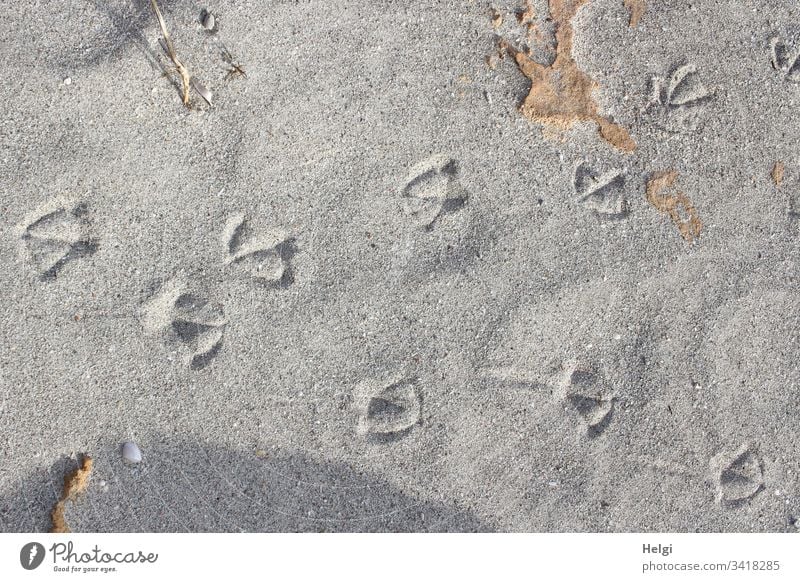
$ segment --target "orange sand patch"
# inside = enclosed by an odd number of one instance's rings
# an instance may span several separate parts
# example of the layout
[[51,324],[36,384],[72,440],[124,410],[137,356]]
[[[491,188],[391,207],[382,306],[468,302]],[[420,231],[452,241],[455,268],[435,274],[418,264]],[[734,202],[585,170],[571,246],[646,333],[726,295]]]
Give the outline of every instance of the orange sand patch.
[[770,175],[777,188],[780,188],[784,177],[785,172],[785,168],[784,164],[780,161],[776,161],[773,167]]
[[598,88],[598,84],[579,68],[572,56],[573,36],[572,20],[579,8],[590,0],[549,0],[550,14],[556,25],[556,58],[551,65],[545,66],[534,61],[525,53],[514,48],[505,40],[500,41],[501,52],[512,55],[519,69],[531,82],[531,89],[520,109],[521,113],[532,121],[561,130],[568,129],[577,122],[593,122],[597,124],[601,137],[615,147],[626,152],[631,152],[636,148],[636,144],[626,129],[600,114],[597,105],[592,96],[593,91]]
[[532,3],[532,0],[526,0],[526,3],[524,11],[517,12],[516,16],[519,23],[523,24],[535,21],[536,15],[535,10]]
[[646,0],[624,0],[624,5],[630,12],[630,17],[629,26],[635,29],[645,12],[646,4]]
[[65,519],[64,515],[66,502],[74,500],[77,496],[85,490],[92,472],[93,460],[88,456],[84,456],[80,467],[65,477],[63,490],[61,499],[55,505],[51,513],[52,524],[51,533],[70,533],[71,531]]
[[[531,0],[526,0],[525,10],[516,12],[516,17],[519,23],[525,26],[527,30],[526,38],[529,46],[536,44],[542,47],[546,46],[545,38],[538,26],[536,22],[536,12]],[[531,54],[530,49],[528,54]]]
[[687,196],[682,191],[675,194],[662,194],[662,191],[672,187],[678,176],[678,172],[674,170],[669,170],[654,173],[647,182],[646,191],[647,200],[660,212],[667,214],[678,228],[681,235],[687,242],[691,243],[700,236],[703,226],[696,210]]
[[493,28],[498,29],[502,26],[503,20],[503,15],[498,11],[492,8],[491,16]]

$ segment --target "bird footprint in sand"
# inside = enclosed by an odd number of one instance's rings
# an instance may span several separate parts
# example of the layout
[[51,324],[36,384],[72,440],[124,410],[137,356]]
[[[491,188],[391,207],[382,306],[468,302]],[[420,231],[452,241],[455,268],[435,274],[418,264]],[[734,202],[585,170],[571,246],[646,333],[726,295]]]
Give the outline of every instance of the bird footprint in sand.
[[421,398],[413,380],[399,378],[387,384],[377,382],[369,380],[363,382],[356,387],[354,398],[355,407],[358,414],[358,423],[357,430],[359,434],[383,436],[401,436],[405,434],[419,422],[421,414]]
[[556,396],[557,401],[567,403],[583,421],[587,430],[587,434],[590,438],[598,436],[609,426],[613,413],[615,397],[606,386],[600,373],[593,371],[591,367],[583,366],[571,362],[564,364],[562,370],[548,377],[531,370],[515,366],[507,367],[487,367],[479,371],[480,376],[488,381],[515,388],[532,389],[544,393],[549,392]]
[[778,37],[771,39],[770,43],[771,55],[771,63],[773,68],[784,74],[786,78],[792,81],[800,81],[800,48],[790,48],[784,40]]
[[16,227],[25,252],[34,265],[42,280],[55,279],[59,273],[70,261],[93,254],[99,247],[97,241],[92,239],[89,233],[88,211],[85,203],[56,198],[41,207]]
[[467,193],[461,186],[457,177],[457,165],[454,160],[440,155],[436,155],[412,167],[406,179],[401,194],[403,201],[403,212],[408,216],[419,226],[426,230],[432,230],[437,222],[445,216],[458,210],[467,202]]
[[611,220],[625,218],[628,213],[628,205],[624,195],[625,176],[619,169],[612,169],[601,174],[597,173],[583,161],[576,168],[573,181],[573,185],[578,202],[594,212],[597,217]]
[[605,387],[599,374],[593,371],[576,367],[570,367],[565,374],[562,386],[564,393],[565,399],[584,420],[589,436],[596,436],[603,432],[610,422],[613,413],[614,403],[614,397]]
[[186,289],[186,282],[180,278],[169,280],[142,308],[141,321],[146,333],[150,335],[160,335],[169,343],[177,343],[185,353],[185,357],[191,370],[199,370],[210,364],[221,349],[227,322],[222,305]]
[[713,93],[701,82],[696,67],[690,63],[679,67],[672,72],[668,81],[658,77],[653,77],[651,83],[652,91],[650,100],[645,108],[653,117],[657,125],[668,131],[678,133],[690,133],[700,129],[708,101],[713,97]]
[[241,212],[228,218],[223,234],[223,240],[226,250],[225,265],[231,265],[242,270],[254,279],[273,285],[283,287],[289,286],[294,280],[291,260],[296,251],[294,239],[285,232],[277,230],[269,231],[258,234],[252,232],[249,223]]
[[712,459],[710,463],[715,479],[717,490],[717,501],[728,505],[739,505],[752,498],[764,488],[763,472],[763,464],[756,451],[746,443],[733,453],[723,452]]

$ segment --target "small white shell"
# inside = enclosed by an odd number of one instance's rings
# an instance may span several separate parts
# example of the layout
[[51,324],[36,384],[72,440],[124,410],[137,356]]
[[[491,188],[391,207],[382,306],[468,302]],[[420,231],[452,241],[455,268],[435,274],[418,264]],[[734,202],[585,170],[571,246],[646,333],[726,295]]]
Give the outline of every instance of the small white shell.
[[200,82],[195,79],[192,79],[192,84],[194,88],[206,102],[210,105],[212,104],[213,92],[207,88]]
[[127,463],[134,464],[139,464],[142,460],[142,456],[141,452],[139,448],[135,443],[131,442],[125,442],[122,446],[122,454],[123,460]]
[[215,24],[215,19],[214,14],[207,10],[204,10],[201,16],[201,23],[204,28],[209,31],[213,31]]

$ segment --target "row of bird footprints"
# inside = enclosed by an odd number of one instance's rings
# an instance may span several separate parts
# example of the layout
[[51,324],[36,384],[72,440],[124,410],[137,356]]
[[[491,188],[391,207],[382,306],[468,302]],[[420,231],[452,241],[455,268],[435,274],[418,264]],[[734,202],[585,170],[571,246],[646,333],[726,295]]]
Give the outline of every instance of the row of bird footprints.
[[[39,209],[20,225],[22,242],[42,279],[54,279],[69,261],[93,254],[99,249],[99,242],[90,235],[86,206],[79,201],[57,198]],[[468,196],[457,177],[457,163],[452,159],[437,154],[412,168],[401,190],[402,209],[421,229],[430,230],[448,214],[455,212],[466,204]],[[666,80],[655,76],[651,81],[652,95],[644,110],[652,115],[658,125],[669,131],[692,132],[699,128],[705,106],[714,95],[700,80],[695,65],[688,64],[676,68]],[[250,233],[243,215],[237,215],[230,218],[225,230],[228,241],[228,262],[238,264],[255,278],[284,285],[291,282],[292,272],[284,268],[294,251],[290,241],[277,231],[255,236]],[[599,215],[610,218],[624,218],[627,211],[621,191],[625,178],[618,169],[599,174],[582,165],[575,173],[574,187],[580,201]],[[800,48],[791,50],[783,40],[775,38],[771,40],[772,66],[790,78],[800,80]]]
[[[23,254],[34,267],[41,280],[53,280],[73,261],[92,255],[100,249],[100,243],[92,231],[87,205],[79,200],[60,197],[52,200],[25,218],[17,227]],[[161,292],[152,298],[144,310],[158,310],[163,316],[144,315],[147,331],[158,334],[171,329],[169,336],[188,351],[187,361],[192,369],[201,369],[210,363],[221,347],[225,328],[223,306],[212,306],[203,289],[183,290],[193,287],[186,281],[174,280],[162,288]],[[273,288],[286,288],[295,280],[291,260],[297,251],[294,238],[284,230],[255,231],[243,213],[237,213],[228,218],[222,230],[223,257],[221,263],[230,276],[245,276]],[[429,233],[450,215],[459,211],[467,203],[469,196],[459,180],[457,162],[445,156],[435,155],[412,167],[399,189],[400,210],[410,219],[412,226]],[[575,168],[573,187],[578,201],[601,219],[614,220],[624,219],[630,213],[625,193],[626,173],[622,170],[614,168],[599,172],[583,161]],[[708,97],[708,91],[687,84],[687,77],[695,73],[693,67],[683,67],[675,72],[664,93],[666,103],[671,107],[689,106]],[[157,320],[161,321],[160,327],[153,324]],[[792,206],[790,215],[797,210]]]
[[[565,363],[561,370],[552,377],[544,378],[532,371],[514,366],[497,368],[491,367],[480,369],[480,376],[485,380],[502,385],[551,393],[555,401],[574,419],[582,425],[581,429],[589,439],[597,438],[612,425],[617,398],[604,380],[603,374],[589,365],[581,365],[573,361]],[[763,462],[755,447],[746,443],[733,451],[723,451],[708,461],[712,480],[716,490],[716,502],[731,507],[739,507],[762,491],[765,487]],[[693,478],[705,478],[705,475],[695,475],[691,469],[661,462],[647,462],[653,468],[662,468]]]
[[[180,276],[169,280],[142,307],[140,319],[146,333],[163,336],[167,341],[179,345],[190,368],[194,370],[202,369],[212,361],[221,348],[227,322],[222,305],[212,301],[186,277]],[[80,201],[59,197],[43,205],[16,226],[23,257],[35,270],[41,281],[55,280],[70,262],[93,254],[100,249],[100,244],[92,232],[87,205]],[[296,251],[294,238],[284,231],[253,232],[244,215],[239,213],[229,217],[222,232],[223,248],[222,267],[232,271],[233,275],[244,275],[269,287],[284,288],[293,282],[292,258]]]
[[[200,285],[193,282],[190,277],[178,276],[169,280],[141,307],[140,320],[146,334],[162,338],[169,345],[175,346],[190,369],[199,370],[209,365],[221,350],[228,321],[225,314],[223,305],[210,299]],[[294,278],[291,260],[296,251],[294,238],[283,230],[271,230],[264,232],[254,232],[243,214],[239,213],[229,216],[222,233],[224,253],[223,265],[270,287],[285,288],[292,284]]]
[[[139,320],[146,334],[176,346],[190,369],[199,370],[209,365],[221,350],[228,322],[223,304],[210,299],[188,276],[177,276],[170,279],[142,305]],[[70,261],[95,253],[101,247],[92,234],[86,204],[58,197],[24,219],[17,227],[20,241],[42,280],[54,279]],[[483,368],[480,376],[506,383],[547,388],[582,422],[587,436],[593,438],[603,433],[612,422],[616,398],[598,370],[572,362],[565,364],[558,376],[543,381],[534,373],[516,368]],[[296,251],[293,238],[283,231],[253,232],[243,213],[229,216],[222,233],[224,254],[223,265],[270,286],[284,287],[294,281],[291,259]],[[354,389],[354,405],[358,418],[357,431],[364,436],[381,440],[400,438],[408,434],[422,420],[422,397],[415,378],[399,376],[386,382],[365,379]],[[429,230],[442,215],[456,210],[466,202],[466,195],[457,180],[455,162],[436,156],[414,168],[401,193],[411,204],[409,212],[419,226]],[[745,445],[732,453],[722,453],[710,461],[715,474],[718,502],[735,506],[744,503],[764,489],[763,464],[753,447]],[[619,193],[625,179],[616,169],[599,175],[580,166],[575,177],[575,187],[582,201],[600,213],[616,216],[625,214],[625,204]]]
[[[138,316],[146,334],[160,337],[168,344],[176,347],[191,370],[199,370],[209,365],[222,348],[227,322],[223,305],[212,300],[205,289],[190,276],[179,275],[167,280],[143,305]],[[60,197],[52,200],[25,218],[17,227],[22,255],[33,267],[41,280],[55,280],[70,262],[95,253],[100,249],[99,240],[93,235],[87,205],[82,201]],[[228,276],[249,278],[269,288],[286,288],[294,282],[293,258],[297,251],[294,237],[284,230],[255,231],[243,213],[237,213],[228,217],[221,233],[223,252],[219,267],[227,270]],[[456,161],[436,154],[413,167],[400,190],[401,209],[413,224],[428,232],[447,215],[457,211],[465,204],[468,195],[458,182]]]
[[[567,362],[557,374],[549,378],[543,378],[531,371],[515,367],[497,368],[489,367],[481,370],[481,375],[484,379],[507,385],[550,391],[557,402],[563,403],[583,425],[588,438],[598,437],[612,424],[616,398],[601,374],[590,365],[581,365],[575,362]],[[709,463],[716,489],[716,498],[719,503],[732,506],[740,505],[756,495],[764,488],[763,463],[755,448],[747,443],[734,451],[724,451],[711,459]],[[681,467],[678,471],[692,477],[692,471]]]
[[[590,438],[598,437],[611,424],[616,398],[606,385],[600,373],[587,366],[580,366],[573,362],[567,365],[557,376],[544,384],[534,375],[516,368],[484,368],[480,374],[485,378],[513,384],[550,388],[558,401],[564,403],[582,423],[586,434]],[[417,378],[398,376],[387,381],[366,380],[358,384],[354,392],[354,407],[358,416],[357,432],[365,437],[380,441],[395,440],[406,435],[421,422],[422,398],[417,385]],[[763,462],[755,447],[746,443],[733,451],[724,451],[710,459],[709,463],[718,503],[731,507],[739,507],[762,491],[765,487]],[[667,468],[690,477],[696,477],[691,470],[667,464]]]

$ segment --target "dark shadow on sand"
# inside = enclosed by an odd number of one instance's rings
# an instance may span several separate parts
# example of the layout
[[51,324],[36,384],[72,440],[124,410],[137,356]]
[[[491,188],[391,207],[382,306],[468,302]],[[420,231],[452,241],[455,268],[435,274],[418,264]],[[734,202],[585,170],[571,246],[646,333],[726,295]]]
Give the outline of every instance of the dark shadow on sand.
[[[452,503],[429,502],[402,491],[384,480],[340,463],[317,462],[303,455],[270,450],[259,454],[196,442],[175,440],[157,444],[143,444],[144,461],[139,466],[125,466],[117,449],[104,450],[95,455],[95,469],[87,490],[66,512],[67,521],[74,532],[222,532],[241,531],[264,532],[471,532],[492,530],[471,512]],[[64,472],[75,467],[63,458],[46,470],[31,474],[0,500],[0,528],[5,532],[45,532],[51,527],[49,515],[62,486]]]

